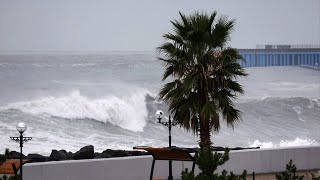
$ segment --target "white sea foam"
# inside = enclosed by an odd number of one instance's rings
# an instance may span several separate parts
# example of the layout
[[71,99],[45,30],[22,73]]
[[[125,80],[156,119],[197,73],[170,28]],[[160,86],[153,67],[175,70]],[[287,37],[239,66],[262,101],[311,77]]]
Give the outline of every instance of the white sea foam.
[[47,64],[41,64],[35,63],[31,65],[34,65],[32,66],[41,67],[45,67],[43,68],[48,67],[55,67],[53,65]]
[[72,67],[83,67],[90,66],[94,66],[97,64],[95,63],[79,63],[75,64],[72,64]]
[[273,143],[271,142],[261,142],[258,140],[253,141],[255,142],[250,142],[249,145],[249,147],[255,147],[266,148],[270,148],[275,147]]
[[291,141],[287,140],[282,140],[278,143],[274,143],[269,141],[270,142],[261,142],[258,140],[253,141],[255,142],[250,142],[249,145],[249,147],[256,147],[265,148],[282,147],[289,147],[302,146],[319,145],[319,143],[314,140],[307,138],[296,138],[296,139]]
[[144,126],[146,125],[147,111],[145,100],[146,91],[142,90],[143,91],[135,91],[123,97],[110,96],[100,99],[90,99],[81,95],[79,91],[72,92],[70,95],[63,97],[54,97],[52,96],[46,97],[36,100],[25,102],[19,102],[8,105],[5,109],[17,109],[23,112],[41,116],[51,116],[69,119],[92,119],[103,122],[109,122],[122,128],[137,132],[142,131]]
[[302,117],[302,108],[299,106],[294,106],[293,109],[297,114],[298,115],[298,119],[301,121],[305,122],[305,121]]
[[320,99],[315,99],[315,100],[318,105],[319,107],[320,105]]

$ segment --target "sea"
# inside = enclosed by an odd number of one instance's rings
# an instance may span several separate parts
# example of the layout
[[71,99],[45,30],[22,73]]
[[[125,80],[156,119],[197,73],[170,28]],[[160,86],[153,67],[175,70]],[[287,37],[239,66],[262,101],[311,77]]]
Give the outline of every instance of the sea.
[[[23,154],[34,153],[50,155],[52,149],[63,149],[74,152],[87,145],[93,145],[96,152],[101,152],[106,149],[118,149],[131,150],[135,146],[168,147],[168,128],[158,123],[154,113],[159,109],[165,112],[164,122],[169,117],[166,104],[158,99],[158,93],[165,82],[161,80],[164,67],[157,58],[158,54],[154,52],[59,52],[37,53],[30,52],[26,53],[4,53],[0,55],[0,153],[4,152],[5,148],[19,152],[19,144],[9,139],[19,135],[16,129],[17,123],[24,122],[28,125],[24,136],[33,138],[29,141],[24,143]],[[245,94],[240,96],[235,101],[236,106],[242,113],[241,118],[232,129],[222,122],[220,131],[212,134],[213,145],[227,147],[256,147],[267,148],[297,146],[315,146],[320,144],[320,70],[296,66],[271,67],[255,67],[245,68],[249,76],[237,80],[244,86]],[[197,147],[199,138],[197,135],[178,126],[172,128],[172,145],[180,147]]]

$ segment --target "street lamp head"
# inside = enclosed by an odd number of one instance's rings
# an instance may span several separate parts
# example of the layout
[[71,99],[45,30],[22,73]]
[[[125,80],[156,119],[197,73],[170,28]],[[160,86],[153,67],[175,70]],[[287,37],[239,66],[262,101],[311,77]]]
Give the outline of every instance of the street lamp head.
[[21,133],[25,132],[26,128],[27,130],[27,125],[23,122],[21,122],[17,124],[16,128],[19,133]]
[[162,117],[163,119],[164,113],[160,110],[156,111],[156,114],[155,114],[160,124]]

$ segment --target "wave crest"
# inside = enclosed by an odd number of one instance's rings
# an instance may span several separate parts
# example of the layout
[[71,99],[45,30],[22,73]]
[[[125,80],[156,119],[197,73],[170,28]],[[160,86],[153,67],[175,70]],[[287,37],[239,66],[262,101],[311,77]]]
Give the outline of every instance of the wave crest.
[[296,138],[296,139],[291,141],[287,140],[281,140],[278,144],[270,142],[260,142],[259,140],[255,140],[254,142],[249,143],[249,147],[254,147],[267,148],[284,147],[292,147],[303,146],[318,145],[319,143],[314,140],[307,138]]
[[101,99],[90,99],[81,95],[79,91],[72,92],[70,95],[63,97],[55,97],[51,96],[32,101],[12,103],[4,109],[16,109],[26,113],[29,113],[35,115],[44,115],[64,118],[69,119],[92,119],[103,122],[109,122],[122,128],[137,132],[139,131],[143,131],[144,126],[146,125],[147,111],[145,100],[146,91],[140,91],[131,93],[124,97],[109,96]]

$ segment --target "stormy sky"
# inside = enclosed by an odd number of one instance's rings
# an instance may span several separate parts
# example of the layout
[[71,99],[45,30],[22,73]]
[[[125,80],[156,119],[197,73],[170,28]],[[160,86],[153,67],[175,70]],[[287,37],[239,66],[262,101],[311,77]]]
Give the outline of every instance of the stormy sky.
[[236,26],[232,36],[231,46],[238,48],[255,48],[257,44],[320,44],[320,0],[116,0],[112,1],[108,0],[0,0],[0,51],[152,51],[163,42],[162,34],[173,30],[169,21],[178,18],[178,12],[189,14],[199,10],[210,13],[217,10],[220,15],[226,15],[231,19],[236,19]]

